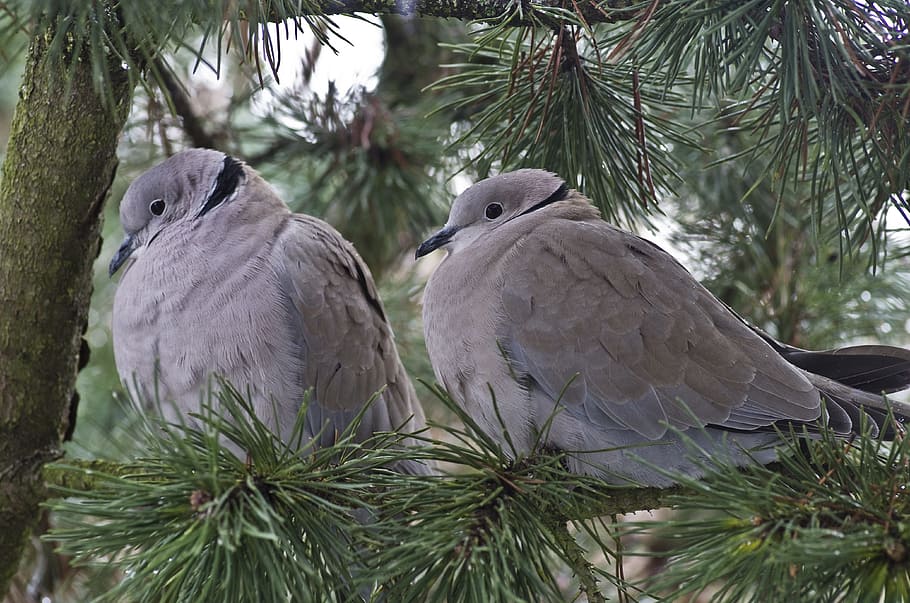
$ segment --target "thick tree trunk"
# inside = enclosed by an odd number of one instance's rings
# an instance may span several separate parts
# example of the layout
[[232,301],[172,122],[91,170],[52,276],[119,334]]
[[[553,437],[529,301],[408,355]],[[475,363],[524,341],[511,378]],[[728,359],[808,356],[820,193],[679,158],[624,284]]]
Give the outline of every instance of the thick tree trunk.
[[7,592],[9,580],[16,570],[25,540],[45,494],[41,474],[42,464],[58,455],[74,389],[80,345],[90,300],[92,264],[99,250],[101,211],[115,171],[117,141],[128,112],[130,89],[125,72],[116,66],[108,102],[94,91],[91,69],[81,59],[70,65],[48,62],[44,34],[39,32],[31,44],[0,185],[0,594]]

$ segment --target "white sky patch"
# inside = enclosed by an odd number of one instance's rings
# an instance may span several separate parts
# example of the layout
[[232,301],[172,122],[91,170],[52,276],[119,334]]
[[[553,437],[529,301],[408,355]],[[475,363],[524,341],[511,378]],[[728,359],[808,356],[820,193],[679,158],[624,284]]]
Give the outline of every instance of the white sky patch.
[[[910,210],[897,207],[891,203],[887,208],[884,218],[889,231],[889,235],[895,242],[910,242],[910,223],[907,222],[910,220]],[[910,192],[906,191],[902,195],[905,202],[910,196]]]
[[[312,90],[324,95],[330,80],[334,80],[341,91],[355,85],[374,87],[377,81],[376,72],[383,58],[384,33],[377,16],[367,15],[362,18],[340,16],[332,18],[339,32],[350,44],[333,35],[331,41],[337,53],[327,46],[323,46],[311,83]],[[303,25],[304,31],[294,34],[294,23],[288,23],[287,27],[291,34],[289,39],[284,37],[284,24],[276,31],[274,25],[269,27],[272,37],[280,36],[280,58],[276,88],[285,89],[293,84],[299,77],[301,62],[307,51],[314,44],[315,36]],[[219,84],[219,75],[201,63],[193,74],[194,78],[215,85]],[[210,40],[205,53],[214,67],[214,45]],[[262,54],[263,77],[271,75],[268,63]],[[231,59],[229,55],[222,58],[222,76]]]
[[[328,48],[323,48],[311,84],[313,91],[323,95],[327,90],[329,81],[333,79],[340,91],[345,91],[355,86],[363,86],[369,89],[375,88],[378,81],[377,72],[384,57],[384,32],[377,17],[369,16],[364,19],[349,17],[339,17],[334,20],[343,36],[352,42],[353,46],[339,40],[333,43],[338,53],[334,53]],[[294,69],[299,68],[299,57],[295,62]],[[286,84],[282,75],[282,86]],[[312,43],[312,38],[307,43]]]
[[[340,95],[344,95],[348,90],[358,87],[374,89],[378,81],[377,73],[384,56],[384,33],[378,18],[373,15],[364,18],[342,17],[333,18],[339,32],[350,44],[336,37],[330,38],[336,52],[326,45],[322,47],[308,87],[311,92],[323,97],[327,93],[330,82],[334,82]],[[315,36],[308,30],[298,36],[281,42],[281,59],[278,70],[278,81],[256,95],[253,105],[256,110],[267,110],[274,95],[299,84],[302,79],[302,63],[307,51],[314,46]]]
[[[324,98],[329,88],[333,81],[339,96],[343,98],[349,90],[359,88],[374,89],[378,82],[377,73],[384,56],[384,32],[377,17],[365,16],[364,18],[344,17],[332,18],[339,32],[350,44],[336,36],[331,37],[333,49],[324,45],[320,48],[318,58],[310,79],[303,91],[303,96],[308,99],[313,93]],[[285,38],[284,23],[276,30],[274,25],[269,27],[275,53],[280,48],[276,82],[263,52],[260,48],[260,70],[265,87],[260,89],[254,66],[247,63],[244,69],[253,70],[252,81],[255,88],[250,107],[254,115],[262,116],[272,113],[275,96],[303,86],[303,62],[308,51],[315,47],[315,37],[304,23],[302,31],[294,32],[294,23],[287,23],[290,38]],[[195,65],[191,59],[187,75],[194,83],[196,100],[204,109],[221,104],[226,109],[235,90],[230,73],[238,68],[239,57],[235,51],[221,57],[220,74],[216,73],[217,59],[216,45],[210,40],[205,50],[206,62]],[[301,124],[287,123],[288,127],[295,129]],[[273,38],[280,37],[280,44]]]

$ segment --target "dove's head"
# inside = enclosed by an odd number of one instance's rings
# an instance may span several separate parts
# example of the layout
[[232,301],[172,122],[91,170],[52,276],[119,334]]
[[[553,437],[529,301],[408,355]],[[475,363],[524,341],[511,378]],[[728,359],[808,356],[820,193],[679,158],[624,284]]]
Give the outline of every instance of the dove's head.
[[478,182],[466,190],[454,200],[446,225],[420,245],[415,256],[421,257],[438,248],[443,248],[453,252],[468,246],[474,241],[510,221],[567,198],[570,192],[565,182],[555,174],[540,169],[523,169],[501,174]]
[[126,237],[109,265],[109,272],[112,276],[126,260],[148,247],[156,237],[167,229],[176,228],[209,219],[210,213],[232,201],[247,178],[243,163],[221,152],[204,149],[190,149],[178,153],[142,174],[130,185],[121,202],[120,219]]

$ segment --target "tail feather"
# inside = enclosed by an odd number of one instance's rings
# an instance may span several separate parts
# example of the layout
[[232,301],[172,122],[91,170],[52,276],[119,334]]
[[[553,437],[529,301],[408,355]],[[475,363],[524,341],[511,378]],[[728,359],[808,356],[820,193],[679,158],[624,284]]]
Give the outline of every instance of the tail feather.
[[910,387],[910,350],[890,346],[868,345],[848,347],[822,352],[815,352],[786,347],[779,351],[784,358],[796,366],[811,373],[823,376],[849,387],[874,394],[891,393]]
[[[845,410],[853,422],[855,431],[859,430],[864,413],[874,436],[881,430],[882,438],[891,439],[896,436],[896,424],[904,424],[910,417],[910,405],[897,401],[883,398],[885,394],[910,388],[910,350],[891,346],[875,345],[846,347],[822,352],[813,352],[787,347],[780,353],[785,359],[805,371],[824,396]],[[893,415],[894,423],[887,420],[889,412]]]
[[[910,416],[910,405],[897,401],[886,399],[883,394],[877,394],[865,391],[840,382],[828,377],[806,371],[806,375],[812,384],[816,386],[825,399],[829,409],[834,404],[849,416],[852,423],[852,431],[859,431],[864,415],[873,435],[877,435],[880,429],[884,430],[882,435],[887,438],[894,437],[894,427],[886,419],[890,411],[896,423],[904,423]],[[839,432],[843,430],[843,426],[838,425],[835,429]]]
[[[910,404],[886,398],[885,395],[910,388],[910,350],[898,347],[882,345],[858,345],[823,351],[809,351],[782,343],[740,317],[742,321],[787,361],[803,371],[812,384],[820,391],[827,404],[830,426],[839,434],[846,428],[852,432],[859,431],[864,415],[873,433],[881,431],[884,438],[893,438],[898,425],[910,422]],[[893,416],[894,422],[887,420],[889,415]]]
[[810,373],[822,376],[858,390],[876,394],[891,393],[910,388],[910,350],[894,346],[878,345],[858,345],[823,351],[812,351],[799,348],[782,343],[740,317],[744,324],[758,335],[788,362]]

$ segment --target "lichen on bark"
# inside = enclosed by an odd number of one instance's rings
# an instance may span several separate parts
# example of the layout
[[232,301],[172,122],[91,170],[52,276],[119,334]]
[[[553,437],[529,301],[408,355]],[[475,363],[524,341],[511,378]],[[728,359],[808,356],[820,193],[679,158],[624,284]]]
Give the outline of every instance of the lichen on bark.
[[98,95],[90,66],[78,59],[49,61],[46,32],[37,32],[30,46],[0,183],[0,433],[0,593],[4,593],[16,568],[27,536],[45,494],[41,470],[44,463],[58,455],[74,390],[81,337],[86,322],[91,292],[92,263],[99,250],[101,213],[115,171],[117,141],[128,112],[131,85],[120,65],[112,65],[110,96]]

